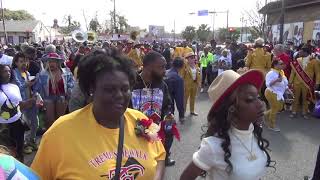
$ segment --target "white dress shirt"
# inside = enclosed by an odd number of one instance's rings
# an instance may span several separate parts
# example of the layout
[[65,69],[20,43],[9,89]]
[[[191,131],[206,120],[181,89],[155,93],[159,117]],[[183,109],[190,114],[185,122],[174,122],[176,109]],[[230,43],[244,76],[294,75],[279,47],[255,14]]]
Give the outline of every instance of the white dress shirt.
[[284,75],[281,82],[277,82],[275,83],[271,86],[270,84],[274,81],[279,78],[279,72],[278,72],[274,70],[270,70],[266,75],[266,85],[267,89],[276,94],[277,96],[277,101],[284,100],[284,96],[283,96],[285,92],[288,87],[288,81],[286,77]]

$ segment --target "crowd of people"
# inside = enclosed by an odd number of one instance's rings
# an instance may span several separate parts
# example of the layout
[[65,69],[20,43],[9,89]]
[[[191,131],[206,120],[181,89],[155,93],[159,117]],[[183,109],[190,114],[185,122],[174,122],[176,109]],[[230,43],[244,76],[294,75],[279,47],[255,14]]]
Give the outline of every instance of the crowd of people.
[[[207,92],[213,104],[207,116],[207,130],[203,135],[200,147],[193,155],[192,161],[180,176],[182,180],[195,179],[199,176],[204,176],[208,179],[258,179],[263,176],[267,167],[274,167],[274,162],[268,152],[269,141],[262,136],[263,126],[273,131],[281,131],[276,122],[278,112],[291,110],[290,118],[295,118],[302,104],[302,117],[308,119],[310,115],[318,116],[317,97],[315,93],[320,83],[320,52],[309,43],[295,47],[291,44],[273,46],[264,42],[260,37],[252,47],[227,41],[224,46],[217,46],[215,42],[204,44],[183,42],[179,44],[161,43],[139,43],[135,41],[117,42],[99,42],[92,44],[83,43],[23,44],[16,46],[9,45],[1,48],[0,59],[0,131],[0,143],[5,146],[0,154],[0,158],[11,159],[5,163],[11,163],[20,168],[19,174],[11,168],[3,171],[0,161],[0,176],[32,177],[32,179],[97,179],[101,178],[114,179],[154,179],[159,180],[164,178],[165,166],[172,166],[176,163],[171,157],[171,147],[175,137],[179,141],[180,135],[174,115],[176,111],[180,123],[184,124],[186,114],[197,117],[196,98],[199,93]],[[31,167],[34,173],[4,153],[10,154],[23,163],[24,155],[37,152]],[[314,177],[320,177],[320,164],[316,167]],[[42,135],[41,144],[37,145],[37,137]]]

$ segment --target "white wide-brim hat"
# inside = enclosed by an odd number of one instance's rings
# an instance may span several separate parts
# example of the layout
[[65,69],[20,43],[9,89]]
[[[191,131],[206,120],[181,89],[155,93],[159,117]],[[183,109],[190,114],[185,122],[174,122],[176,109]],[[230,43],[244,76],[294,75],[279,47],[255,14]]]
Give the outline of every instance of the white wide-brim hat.
[[210,86],[208,90],[209,97],[213,104],[211,110],[218,108],[225,99],[232,94],[233,91],[241,85],[250,84],[254,85],[257,89],[261,88],[264,82],[264,77],[263,73],[257,70],[250,70],[245,73],[241,75],[232,70],[226,70],[215,79]]

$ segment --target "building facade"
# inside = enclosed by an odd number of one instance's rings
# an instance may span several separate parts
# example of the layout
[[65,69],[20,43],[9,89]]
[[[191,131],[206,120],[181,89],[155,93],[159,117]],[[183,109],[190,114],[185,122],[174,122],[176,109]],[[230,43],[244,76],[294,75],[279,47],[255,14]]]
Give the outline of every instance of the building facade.
[[[54,40],[63,38],[57,29],[50,27],[44,26],[44,25],[41,21],[35,20],[16,21],[14,20],[6,20],[5,23],[6,32],[7,32],[8,43],[13,44],[19,44],[25,42],[31,43],[32,42],[40,42],[44,41],[51,42]],[[5,43],[5,35],[3,25],[4,24],[0,23],[0,43],[3,44]]]
[[[293,42],[297,46],[308,41],[309,40],[313,40],[314,44],[318,45],[320,41],[320,0],[285,0],[285,10],[284,23],[283,40]],[[267,31],[268,41],[276,43],[279,41],[280,33],[280,21],[282,5],[282,1],[274,1],[276,2],[271,2],[262,8],[259,12],[267,15]]]

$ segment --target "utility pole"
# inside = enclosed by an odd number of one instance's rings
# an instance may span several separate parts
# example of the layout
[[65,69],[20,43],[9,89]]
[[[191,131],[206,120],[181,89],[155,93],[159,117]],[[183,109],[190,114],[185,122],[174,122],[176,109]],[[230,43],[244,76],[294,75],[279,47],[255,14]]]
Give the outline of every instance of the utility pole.
[[243,16],[240,18],[241,22],[241,34],[240,32],[241,38],[240,36],[241,40],[241,44],[243,41],[243,25],[244,17]]
[[2,19],[3,27],[5,38],[5,44],[8,44],[8,39],[6,29],[4,15],[4,10],[2,2],[2,0],[1,1],[1,9]]
[[213,35],[213,40],[215,37],[215,16],[217,12],[215,11],[209,11],[211,12],[207,12],[212,15],[212,28],[213,30],[212,29]]
[[174,35],[174,44],[176,40],[176,28],[175,19],[174,22],[174,33],[173,31]]
[[[262,28],[264,40],[266,43],[266,33],[265,29],[266,25],[266,13],[264,13],[263,16],[263,24]],[[269,0],[265,0],[265,8],[267,5],[267,1]]]
[[227,30],[228,38],[230,38],[229,25],[229,10],[227,10]]
[[114,32],[117,33],[119,32],[117,32],[116,21],[116,0],[113,0],[114,4],[114,12],[113,16],[114,22]]
[[284,24],[285,10],[285,0],[282,0],[281,16],[280,19],[280,32],[279,43],[283,44],[284,43],[283,40]]
[[212,16],[212,27],[213,31],[212,29],[213,33],[213,41],[215,38],[215,25],[214,27],[215,21],[215,13],[213,13]]

